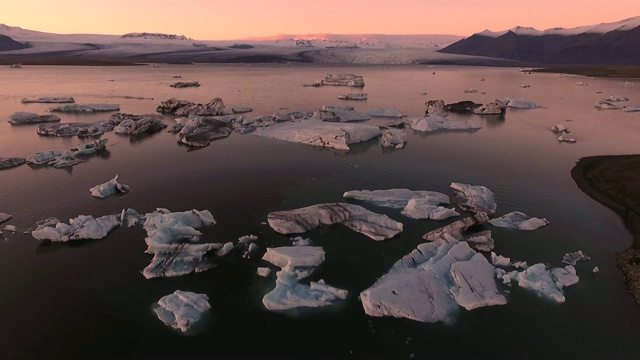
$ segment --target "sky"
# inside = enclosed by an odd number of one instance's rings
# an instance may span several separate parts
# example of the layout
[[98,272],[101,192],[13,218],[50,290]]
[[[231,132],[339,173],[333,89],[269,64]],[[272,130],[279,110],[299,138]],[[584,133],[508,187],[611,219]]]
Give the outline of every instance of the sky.
[[616,0],[614,7],[600,0],[348,0],[54,0],[7,0],[0,6],[0,23],[32,30],[63,34],[108,34],[119,35],[132,32],[154,32],[182,35],[199,40],[232,40],[253,37],[266,37],[283,34],[447,34],[467,36],[485,29],[497,31],[518,26],[529,26],[542,30],[554,27],[572,27],[617,21],[640,15],[638,0]]

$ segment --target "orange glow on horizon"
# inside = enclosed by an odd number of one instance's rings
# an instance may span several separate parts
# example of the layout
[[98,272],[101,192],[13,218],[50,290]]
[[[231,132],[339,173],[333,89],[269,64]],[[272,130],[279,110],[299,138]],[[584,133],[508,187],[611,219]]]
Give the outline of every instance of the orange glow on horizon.
[[221,0],[217,1],[197,0],[184,1],[168,0],[59,0],[51,3],[38,0],[23,0],[4,3],[0,18],[0,23],[32,30],[62,34],[82,33],[119,35],[132,32],[155,32],[182,35],[198,40],[236,40],[252,38],[279,39],[285,34],[313,34],[318,37],[324,34],[447,34],[467,36],[485,29],[499,31],[518,26],[529,26],[541,30],[554,27],[569,28],[606,22],[613,22],[640,15],[637,0],[618,0],[615,6],[594,6],[579,0],[554,1],[550,0],[513,1],[441,0],[422,1],[412,0],[351,0],[347,2],[332,0]]

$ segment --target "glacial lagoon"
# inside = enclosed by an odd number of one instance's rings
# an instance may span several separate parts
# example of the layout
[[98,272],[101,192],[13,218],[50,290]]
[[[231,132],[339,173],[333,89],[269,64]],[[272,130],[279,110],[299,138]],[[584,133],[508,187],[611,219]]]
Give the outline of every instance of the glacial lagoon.
[[[407,141],[402,149],[382,148],[378,139],[351,145],[348,151],[318,147],[235,132],[200,149],[182,145],[167,130],[139,137],[106,132],[106,151],[84,157],[85,161],[69,168],[26,165],[0,171],[0,211],[13,217],[1,225],[16,225],[18,232],[4,231],[0,242],[0,318],[0,347],[7,358],[95,356],[197,356],[410,358],[449,357],[537,358],[634,358],[640,329],[640,310],[633,302],[615,265],[615,253],[630,246],[632,239],[616,215],[578,190],[569,172],[579,158],[592,155],[640,153],[640,114],[595,107],[596,102],[614,95],[630,99],[620,105],[640,105],[640,83],[623,79],[597,79],[555,74],[529,74],[517,68],[430,66],[204,65],[164,65],[156,66],[110,67],[25,66],[21,69],[0,68],[0,153],[0,157],[28,157],[39,151],[71,148],[94,140],[37,135],[37,124],[11,125],[8,121],[16,111],[44,115],[59,104],[21,103],[22,98],[73,97],[78,104],[118,104],[122,113],[151,114],[161,102],[173,97],[202,104],[221,97],[227,109],[250,107],[245,119],[299,110],[314,111],[324,106],[353,106],[356,110],[395,109],[413,119],[424,116],[426,101],[440,99],[447,103],[469,100],[484,104],[509,97],[528,100],[543,107],[532,109],[508,108],[503,115],[449,114],[456,119],[477,121],[482,128],[425,133],[406,128]],[[496,195],[497,217],[516,211],[548,220],[550,224],[529,232],[483,224],[481,228],[492,231],[496,253],[514,260],[563,268],[563,255],[580,250],[592,259],[574,265],[580,282],[564,289],[565,303],[558,304],[521,287],[497,284],[508,304],[467,310],[460,306],[446,322],[424,323],[406,319],[367,316],[358,295],[384,276],[395,263],[424,242],[422,235],[459,219],[431,220],[408,218],[397,209],[343,197],[345,191],[391,189],[436,191],[452,196],[451,182],[486,186]],[[241,236],[256,235],[257,253],[246,257],[238,248],[205,272],[175,277],[146,279],[142,272],[154,256],[147,253],[143,226],[114,228],[105,239],[55,243],[37,240],[28,231],[40,220],[55,217],[64,222],[79,215],[114,215],[129,207],[143,214],[162,207],[174,211],[210,210],[216,224],[202,228],[201,242],[238,243]],[[295,235],[278,235],[267,223],[268,213],[334,202],[348,202],[403,223],[403,233],[380,242],[339,225],[318,228],[300,235],[324,251],[324,261],[309,279],[349,291],[346,298],[326,307],[267,311],[262,298],[274,288],[278,267],[261,259],[267,248],[290,246]],[[186,334],[167,326],[156,315],[157,301],[177,290],[206,295],[210,308]],[[336,86],[303,87],[335,72],[363,75],[364,88]],[[102,198],[92,197],[89,189],[116,177],[130,188],[129,193]],[[55,113],[63,123],[106,121],[108,113]],[[559,142],[551,127],[562,123],[576,143]],[[172,88],[176,75],[184,81],[199,81],[200,87]],[[368,100],[344,101],[338,95],[366,92]],[[365,124],[382,125],[395,119],[374,117]],[[175,115],[163,114],[165,124],[173,127]],[[273,270],[265,277],[256,274],[259,267]]]

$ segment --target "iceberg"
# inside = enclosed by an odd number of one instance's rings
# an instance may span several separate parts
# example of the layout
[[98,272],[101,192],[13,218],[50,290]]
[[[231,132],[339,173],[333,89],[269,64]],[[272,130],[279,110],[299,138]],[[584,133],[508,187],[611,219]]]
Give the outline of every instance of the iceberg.
[[479,122],[473,119],[465,120],[455,120],[447,117],[434,115],[422,118],[414,118],[406,120],[409,122],[412,129],[418,131],[429,132],[443,130],[460,130],[479,129],[483,127]]
[[426,102],[425,101],[426,108],[425,113],[425,117],[434,116],[439,116],[444,117],[448,116],[447,110],[448,110],[445,106],[444,101],[442,100],[430,100]]
[[145,217],[137,212],[136,210],[130,208],[128,209],[123,209],[120,215],[120,222],[122,226],[131,227],[135,226],[144,221]]
[[12,158],[8,158],[0,157],[0,170],[2,170],[18,166],[26,163],[26,159],[22,158],[15,158],[17,157]]
[[495,245],[492,235],[491,231],[488,230],[475,233],[467,236],[465,239],[474,250],[484,252],[489,252],[493,250]]
[[46,164],[51,165],[55,168],[68,167],[73,166],[82,162],[84,162],[84,160],[76,158],[74,154],[70,151],[64,151],[61,155],[57,157],[53,160]]
[[503,256],[502,255],[498,255],[494,252],[491,252],[490,257],[491,255],[491,261],[494,266],[500,266],[505,267],[510,266],[511,262],[511,259]]
[[379,317],[384,316],[401,317],[423,322],[449,321],[460,306],[471,309],[483,306],[506,304],[506,299],[498,291],[493,274],[493,266],[481,255],[472,250],[466,242],[460,242],[447,234],[435,242],[421,244],[414,250],[395,263],[390,270],[371,286],[359,295],[366,314]]
[[628,101],[630,100],[626,97],[617,95],[612,95],[604,99],[602,99],[602,101],[613,102],[621,102]]
[[52,124],[47,124],[39,125],[36,132],[40,135],[50,136],[67,137],[75,136],[82,137],[99,136],[109,131],[113,130],[114,126],[107,121],[102,122],[92,123],[74,123]]
[[[429,197],[424,198],[416,198],[410,199],[405,207],[401,212],[405,216],[416,219],[421,219],[444,220],[451,217],[461,215],[453,209],[440,206],[443,202],[435,201]],[[448,204],[448,201],[443,204]]]
[[636,112],[640,111],[640,105],[630,105],[628,106],[624,106],[623,109],[624,112]]
[[313,86],[317,87],[325,85],[338,86],[363,87],[365,86],[362,76],[346,73],[341,73],[335,74],[327,73],[324,78],[312,84],[304,86]]
[[12,216],[6,213],[4,213],[0,212],[0,223],[4,222],[12,218]]
[[105,149],[108,139],[99,139],[89,143],[82,144],[69,150],[75,155],[88,155]]
[[257,269],[257,274],[262,277],[267,277],[270,275],[271,271],[271,269],[267,267],[260,267],[258,268]]
[[278,124],[273,126],[259,128],[254,133],[255,135],[265,137],[323,147],[334,148],[340,150],[349,150],[349,145],[355,143],[363,142],[382,135],[378,126],[366,124],[348,123],[329,123],[314,119],[308,120]]
[[345,299],[349,292],[325,284],[323,280],[316,282],[311,281],[309,285],[301,284],[299,281],[311,275],[324,260],[325,252],[321,247],[301,246],[289,246],[291,247],[268,248],[262,259],[282,268],[276,275],[276,283],[275,288],[264,296],[262,301],[267,310],[286,310],[299,307],[314,307],[327,306],[339,299]]
[[426,199],[434,204],[449,204],[449,197],[446,195],[438,192],[421,190],[415,191],[407,189],[389,189],[385,190],[358,190],[346,191],[343,195],[344,198],[359,200],[369,202],[377,206],[380,206],[399,209],[406,207],[409,200],[419,198]]
[[158,132],[167,127],[163,122],[162,116],[155,114],[150,114],[150,116],[142,116],[138,118],[134,118],[124,119],[118,123],[118,125],[114,129],[114,133],[125,134],[130,134],[132,135],[146,133],[153,133]]
[[130,188],[128,185],[122,184],[118,182],[118,174],[115,177],[107,182],[93,187],[89,189],[92,196],[102,198],[106,198],[112,195],[119,194],[125,194],[129,192]]
[[525,99],[521,99],[510,97],[505,98],[505,103],[507,107],[524,109],[528,109],[541,108],[543,107],[529,100]]
[[194,81],[192,82],[177,82],[170,85],[170,87],[178,88],[195,87],[199,87],[200,85],[198,81]]
[[51,218],[37,222],[37,228],[31,232],[32,236],[39,240],[49,240],[57,242],[65,242],[73,240],[92,239],[100,239],[106,237],[109,232],[114,228],[121,225],[115,215],[107,215],[97,218],[87,215],[81,215],[77,217],[69,219],[69,224],[62,223],[56,218]]
[[612,103],[608,101],[603,100],[601,101],[596,102],[595,107],[602,109],[606,109],[617,110],[621,109],[621,107]]
[[551,131],[561,133],[568,133],[570,132],[565,126],[561,124],[558,124],[551,127]]
[[117,111],[121,110],[118,104],[72,104],[70,105],[65,105],[57,107],[50,109],[51,112],[78,113],[106,112]]
[[516,282],[518,286],[534,291],[537,295],[554,301],[560,303],[565,302],[565,297],[562,288],[577,283],[579,279],[575,274],[571,268],[567,269],[556,268],[548,270],[545,264],[540,263],[531,266],[520,272],[514,271],[507,273],[500,273],[496,276],[503,279],[505,284],[509,284],[512,282]]
[[576,82],[572,85],[579,86],[589,86],[589,84],[581,81],[577,82]]
[[561,135],[556,139],[560,142],[575,143],[576,143],[576,139],[574,138],[568,138]]
[[47,151],[37,152],[33,156],[26,158],[26,162],[31,164],[40,165],[46,164],[53,161],[64,153],[64,150],[45,150]]
[[228,137],[233,132],[233,128],[229,123],[212,117],[197,116],[187,121],[183,128],[177,133],[176,138],[178,141],[189,146],[200,147],[208,146],[212,140]]
[[481,212],[485,212],[490,216],[495,214],[497,206],[495,200],[495,195],[492,191],[485,187],[480,185],[471,185],[453,182],[449,185],[455,192],[455,197],[458,205],[462,210],[476,213]]
[[576,274],[576,269],[572,265],[568,265],[563,268],[554,268],[550,270],[552,277],[556,280],[556,284],[560,287],[565,287],[570,286],[579,282],[579,278]]
[[580,249],[579,251],[565,254],[562,261],[563,263],[568,264],[574,266],[579,261],[584,261],[591,260],[591,258],[583,253]]
[[504,114],[506,107],[507,107],[505,103],[499,100],[495,100],[495,101],[487,104],[483,104],[483,105],[474,109],[473,112],[480,115],[497,115]]
[[239,106],[241,107],[234,107],[232,108],[232,112],[235,114],[245,113],[252,112],[253,110],[253,109],[249,107],[245,107]]
[[74,103],[75,101],[73,97],[39,97],[37,98],[25,98],[21,99],[21,103]]
[[320,117],[323,121],[332,122],[345,122],[362,121],[369,120],[371,117],[366,113],[361,113],[356,111],[353,107],[347,106],[323,106],[318,112]]
[[219,249],[215,252],[215,255],[220,257],[225,256],[231,252],[235,247],[233,243],[231,242],[227,242]]
[[199,321],[204,313],[212,307],[208,302],[209,299],[207,295],[184,291],[176,290],[173,294],[167,295],[161,298],[158,302],[158,307],[154,308],[154,311],[160,320],[167,325],[185,332],[195,323]]
[[15,112],[10,118],[9,122],[13,125],[19,125],[39,123],[53,122],[57,122],[61,121],[60,117],[53,115],[39,115],[34,113],[26,112]]
[[347,100],[367,100],[367,94],[365,93],[361,93],[359,94],[350,94],[340,95],[339,94],[338,99]]
[[155,111],[163,113],[171,113],[180,116],[196,115],[207,116],[225,115],[224,105],[222,99],[218,98],[214,98],[208,104],[197,104],[184,100],[179,100],[172,98],[162,102]]
[[498,227],[520,230],[524,230],[531,231],[550,223],[545,218],[541,219],[537,218],[532,218],[521,212],[515,211],[504,215],[498,218],[492,219],[488,221],[491,225]]
[[397,149],[401,149],[407,141],[408,137],[406,133],[402,130],[396,129],[388,129],[383,131],[380,139],[380,143],[383,147],[387,148],[392,147]]
[[291,237],[292,245],[295,246],[309,246],[313,243],[312,242],[310,238],[306,238],[306,239],[299,236],[296,237],[292,238]]
[[323,225],[341,224],[355,231],[363,234],[375,240],[383,240],[391,238],[403,231],[403,224],[395,221],[384,215],[371,212],[360,206],[344,203],[326,203],[293,210],[272,212],[268,214],[267,220],[272,229],[281,234],[286,234],[303,233]]

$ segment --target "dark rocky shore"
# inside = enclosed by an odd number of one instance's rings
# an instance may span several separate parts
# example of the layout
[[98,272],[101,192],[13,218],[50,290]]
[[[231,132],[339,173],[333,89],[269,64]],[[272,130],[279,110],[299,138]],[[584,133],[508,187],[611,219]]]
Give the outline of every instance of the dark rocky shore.
[[622,271],[630,292],[640,306],[640,155],[624,155],[620,156],[598,156],[581,158],[571,172],[572,177],[580,189],[597,201],[611,209],[621,217],[626,227],[632,234],[634,241],[630,248],[617,254],[617,265]]

